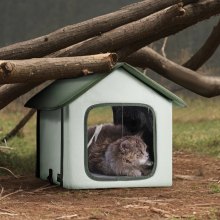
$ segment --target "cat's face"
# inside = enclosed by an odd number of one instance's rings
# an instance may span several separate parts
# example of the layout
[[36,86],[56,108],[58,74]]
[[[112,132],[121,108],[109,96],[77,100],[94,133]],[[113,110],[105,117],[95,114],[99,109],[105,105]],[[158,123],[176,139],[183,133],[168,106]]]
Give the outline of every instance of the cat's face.
[[120,153],[125,163],[130,164],[137,166],[144,165],[148,165],[149,163],[149,155],[147,151],[147,145],[143,142],[141,138],[137,136],[131,136],[129,137],[128,137],[121,142],[120,145],[119,150],[120,148]]

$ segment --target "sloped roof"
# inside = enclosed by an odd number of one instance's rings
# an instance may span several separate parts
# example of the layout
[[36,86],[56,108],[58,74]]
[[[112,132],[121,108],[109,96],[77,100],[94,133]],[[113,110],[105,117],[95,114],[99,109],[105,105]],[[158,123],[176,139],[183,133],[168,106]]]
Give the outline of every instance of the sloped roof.
[[[58,109],[68,104],[80,96],[107,76],[112,73],[105,74],[96,74],[70,79],[61,79],[54,82],[33,97],[25,104],[25,107],[35,108],[41,110],[53,110]],[[172,101],[175,104],[182,107],[186,106],[183,100],[159,84],[148,77],[144,76],[140,71],[126,63],[123,63],[116,65],[112,72],[114,72],[115,69],[122,68],[129,74],[133,76],[165,98]]]

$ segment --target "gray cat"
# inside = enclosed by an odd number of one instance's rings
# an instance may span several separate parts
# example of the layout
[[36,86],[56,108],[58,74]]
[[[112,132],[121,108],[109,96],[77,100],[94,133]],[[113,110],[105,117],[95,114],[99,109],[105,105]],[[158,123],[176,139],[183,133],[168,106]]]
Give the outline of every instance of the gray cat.
[[[121,137],[122,126],[108,125],[104,125],[96,141],[92,142],[88,149],[89,168],[90,172],[114,176],[137,176],[148,175],[151,170],[152,164],[149,158],[149,155],[147,151],[147,145],[143,141],[140,136],[136,135],[131,135],[125,130],[123,130],[125,136]],[[91,138],[95,130],[94,128],[88,128],[88,136]]]

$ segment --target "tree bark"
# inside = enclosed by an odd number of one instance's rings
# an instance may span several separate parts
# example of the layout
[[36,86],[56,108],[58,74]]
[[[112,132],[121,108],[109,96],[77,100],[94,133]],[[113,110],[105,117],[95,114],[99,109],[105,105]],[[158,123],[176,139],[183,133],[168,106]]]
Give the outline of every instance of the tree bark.
[[156,30],[153,32],[154,34],[148,38],[147,37],[143,40],[132,44],[127,44],[130,46],[127,46],[116,51],[117,52],[119,61],[125,60],[128,56],[138,50],[155,41],[173,34],[178,32],[200,21],[210,17],[210,16],[212,12],[217,14],[220,13],[220,2],[218,1],[219,2],[212,0],[205,1],[205,0],[196,4],[188,5],[183,8],[185,12],[183,16],[176,17],[170,20],[171,21],[167,20],[167,23],[169,23],[169,25],[165,25],[165,29],[160,31],[161,32],[156,32]]
[[138,64],[134,62],[137,60],[137,54],[139,54],[138,58],[142,57],[142,61],[144,57],[145,66],[147,63],[147,67],[153,70],[164,77],[176,83],[193,92],[205,97],[212,97],[220,95],[220,77],[208,76],[203,75],[184,67],[173,62],[167,59],[148,47],[146,47],[136,52],[135,60],[131,56],[126,60],[132,64]]
[[35,109],[31,109],[19,122],[11,131],[0,140],[0,142],[4,142],[7,141],[13,137],[18,133],[20,129],[22,129],[25,125],[30,119],[34,114],[36,111]]
[[105,73],[111,71],[117,61],[117,55],[108,53],[107,54],[103,54],[88,56],[74,57],[52,58],[39,58],[24,60],[8,60],[0,61],[0,83],[21,83],[28,82],[43,81],[61,78],[68,78],[95,73]]
[[96,36],[133,21],[140,19],[158,11],[180,2],[186,3],[191,2],[196,2],[196,0],[157,0],[159,1],[151,0],[146,0],[131,5],[118,11],[94,18],[77,24],[67,26],[49,34],[30,40],[14,44],[0,49],[0,59],[20,59],[35,58],[44,56],[48,54],[69,46],[85,40],[92,37]]
[[213,30],[210,35],[206,41],[198,51],[184,64],[182,65],[193,70],[196,70],[200,68],[214,53],[218,47],[220,43],[220,20],[217,25],[213,28]]
[[42,83],[42,81],[38,82],[32,83],[23,83],[11,84],[7,85],[7,84],[0,87],[0,110],[2,109],[17,98],[33,89],[34,88]]
[[[191,25],[192,25],[198,21],[203,20],[207,18],[220,12],[220,2],[213,0],[202,0],[197,3],[190,5],[184,6],[183,11],[184,15],[170,19],[168,19],[166,25],[161,29],[157,30],[155,26],[155,32],[151,33],[150,37],[138,42],[135,42],[132,47],[128,47],[122,42],[121,46],[122,50],[119,50],[121,59],[119,60],[123,61],[125,57],[139,49],[149,43],[160,38],[167,36],[170,34],[175,33]],[[5,85],[0,88],[0,109],[4,107],[9,103],[21,95],[25,93],[35,86],[40,84],[36,82],[32,84],[23,83],[25,84]],[[127,36],[126,34],[121,35],[125,40]],[[104,50],[109,49],[103,45]],[[101,39],[96,37],[95,39]],[[11,53],[14,51],[12,49]]]
[[[149,44],[155,41],[165,37],[178,32],[200,21],[208,18],[216,14],[220,13],[220,1],[212,0],[204,0],[197,3],[184,6],[184,7],[180,4],[172,6],[170,8],[162,10],[149,16],[134,22],[127,24],[98,36],[75,45],[68,47],[51,55],[56,57],[69,56],[78,56],[96,54],[101,52],[118,51],[122,48],[136,43],[141,45],[139,47],[135,47],[133,51],[125,50],[132,53],[140,48]],[[120,60],[129,55],[127,52],[125,55],[123,53],[119,53]]]
[[60,50],[49,56],[57,57],[78,56],[89,55],[111,51],[116,51],[121,48],[130,44],[141,41],[141,40],[146,39],[146,40],[153,35],[156,37],[159,32],[163,31],[163,28],[167,25],[167,21],[170,21],[174,17],[182,15],[182,5],[175,5],[170,8],[160,11],[144,18],[119,27],[108,32],[104,33],[101,35],[85,41]]

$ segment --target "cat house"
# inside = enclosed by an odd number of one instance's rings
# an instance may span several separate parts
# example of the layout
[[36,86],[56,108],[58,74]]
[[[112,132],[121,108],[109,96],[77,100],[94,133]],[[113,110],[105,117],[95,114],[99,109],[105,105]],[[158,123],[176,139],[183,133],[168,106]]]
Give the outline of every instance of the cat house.
[[[61,185],[65,188],[72,189],[110,188],[125,187],[151,187],[172,186],[172,105],[185,106],[185,103],[181,99],[128,64],[118,64],[111,73],[96,74],[70,79],[57,80],[37,94],[26,103],[26,107],[37,109],[37,152],[36,175],[42,179]],[[147,172],[138,171],[138,172],[123,173],[116,175],[109,173],[101,172],[97,169],[93,170],[90,166],[92,160],[97,159],[97,162],[93,163],[94,166],[100,164],[100,158],[96,159],[97,155],[103,159],[107,154],[111,146],[118,151],[117,144],[121,145],[125,138],[129,146],[135,143],[147,147],[147,159],[142,166]],[[106,147],[105,151],[93,154],[92,147],[98,149],[102,147]],[[134,144],[135,157],[139,154]],[[138,135],[140,141],[133,142]],[[125,163],[131,163],[126,158]],[[123,165],[120,169],[124,170]]]

